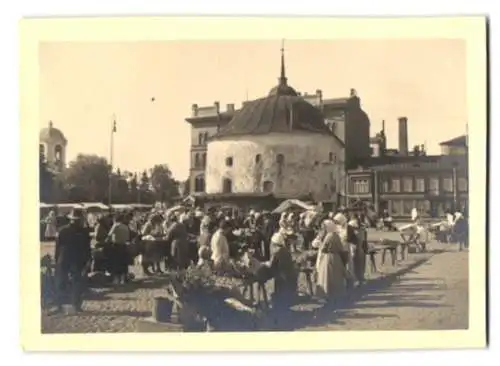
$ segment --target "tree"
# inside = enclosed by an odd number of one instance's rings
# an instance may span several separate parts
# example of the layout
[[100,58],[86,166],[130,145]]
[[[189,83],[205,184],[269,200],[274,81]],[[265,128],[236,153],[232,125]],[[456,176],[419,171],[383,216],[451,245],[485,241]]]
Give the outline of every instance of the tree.
[[139,202],[144,203],[151,203],[152,199],[150,189],[150,179],[148,175],[146,170],[144,170],[141,176],[139,186],[139,191],[138,195],[139,199]]
[[129,189],[129,202],[136,202],[140,203],[140,199],[138,186],[139,186],[138,180],[137,173],[135,173],[129,175],[128,183]]
[[39,158],[39,198],[41,202],[51,202],[53,198],[52,194],[54,187],[54,175],[50,169],[46,161],[43,151],[40,151]]
[[171,202],[175,198],[179,196],[179,182],[174,179],[171,171],[166,163],[159,165],[155,165],[151,170],[151,185],[155,194],[156,201],[167,202]]
[[77,199],[81,200],[105,202],[108,197],[108,190],[110,167],[105,158],[94,155],[79,154],[74,161],[70,162],[69,166],[64,172],[64,181],[65,189],[74,192],[71,196],[73,201]]
[[122,175],[119,167],[116,172],[112,174],[111,180],[112,188],[112,203],[129,203],[129,188],[126,175]]

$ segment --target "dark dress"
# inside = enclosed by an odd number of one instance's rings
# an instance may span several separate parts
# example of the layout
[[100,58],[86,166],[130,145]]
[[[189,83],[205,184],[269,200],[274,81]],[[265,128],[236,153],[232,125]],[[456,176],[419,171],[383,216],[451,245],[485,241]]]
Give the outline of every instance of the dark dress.
[[354,275],[361,285],[365,279],[366,257],[367,251],[368,251],[366,230],[362,229],[357,230],[350,227],[348,229],[348,241],[355,246],[353,258]]
[[184,269],[188,267],[190,262],[189,257],[190,253],[188,239],[188,234],[185,225],[176,221],[169,229],[166,235],[166,239],[167,243],[171,243],[171,254],[173,265],[175,269]]
[[298,273],[290,251],[283,245],[272,244],[271,251],[270,267],[273,275],[274,281],[273,306],[276,310],[284,311],[289,309],[293,305],[297,292],[297,285]]

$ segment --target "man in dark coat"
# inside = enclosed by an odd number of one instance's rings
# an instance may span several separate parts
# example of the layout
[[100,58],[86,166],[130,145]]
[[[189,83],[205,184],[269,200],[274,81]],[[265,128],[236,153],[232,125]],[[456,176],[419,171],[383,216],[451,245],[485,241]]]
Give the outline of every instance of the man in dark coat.
[[84,215],[82,210],[74,209],[68,217],[70,223],[62,227],[56,239],[55,253],[57,298],[56,301],[58,313],[62,310],[62,306],[64,302],[64,296],[65,284],[69,284],[71,289],[71,303],[75,310],[80,313],[83,300],[84,282],[84,278],[91,259],[91,240],[89,230],[83,227],[84,219]]

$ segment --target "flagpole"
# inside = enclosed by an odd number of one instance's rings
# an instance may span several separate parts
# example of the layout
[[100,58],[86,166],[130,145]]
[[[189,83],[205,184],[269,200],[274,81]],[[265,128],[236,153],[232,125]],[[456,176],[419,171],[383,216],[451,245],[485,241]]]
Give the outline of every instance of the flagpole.
[[112,128],[111,127],[110,140],[110,170],[108,182],[108,205],[111,206],[112,202],[112,184],[113,164],[114,142],[114,135],[116,131],[116,117],[117,116],[113,115]]

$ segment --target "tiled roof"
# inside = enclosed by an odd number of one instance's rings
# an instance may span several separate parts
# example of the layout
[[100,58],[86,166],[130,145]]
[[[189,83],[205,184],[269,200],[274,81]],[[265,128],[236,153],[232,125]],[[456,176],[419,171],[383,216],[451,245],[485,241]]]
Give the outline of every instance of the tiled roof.
[[467,145],[467,141],[466,135],[462,135],[446,141],[440,143],[441,146],[461,146],[465,147]]
[[299,96],[298,95],[272,95],[246,103],[241,110],[238,111],[228,125],[221,129],[214,138],[230,136],[245,135],[267,134],[274,132],[282,132],[303,131],[332,136],[334,135],[324,122],[324,117],[320,110],[309,103]]

